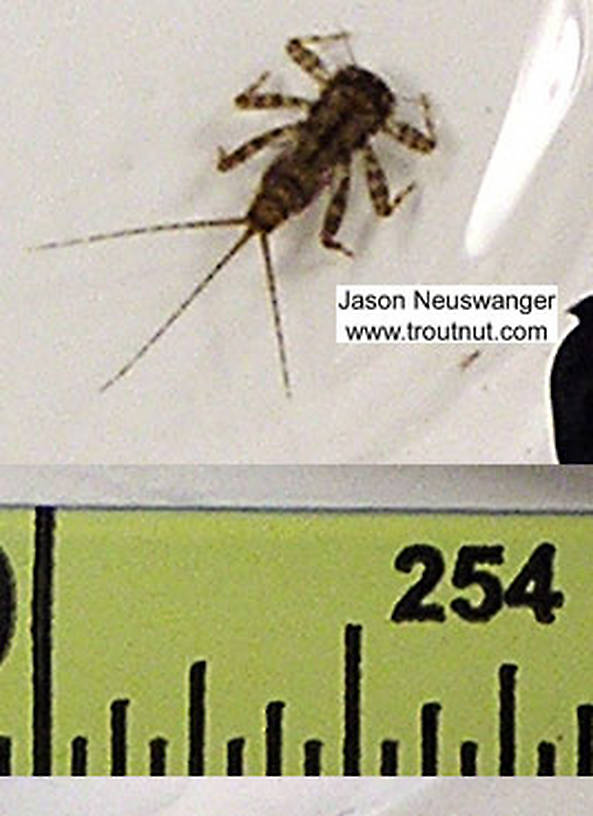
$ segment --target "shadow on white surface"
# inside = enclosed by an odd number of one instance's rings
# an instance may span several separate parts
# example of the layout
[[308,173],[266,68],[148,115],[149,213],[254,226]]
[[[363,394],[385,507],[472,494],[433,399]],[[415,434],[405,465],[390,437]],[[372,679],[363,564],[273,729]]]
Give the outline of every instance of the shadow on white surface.
[[90,466],[0,467],[0,500],[3,505],[77,507],[123,507],[220,508],[380,510],[386,509],[423,512],[456,511],[548,513],[589,513],[593,511],[592,470],[588,465],[565,468],[546,466],[523,468],[499,466],[484,467],[434,466],[243,466],[211,466],[111,467]]

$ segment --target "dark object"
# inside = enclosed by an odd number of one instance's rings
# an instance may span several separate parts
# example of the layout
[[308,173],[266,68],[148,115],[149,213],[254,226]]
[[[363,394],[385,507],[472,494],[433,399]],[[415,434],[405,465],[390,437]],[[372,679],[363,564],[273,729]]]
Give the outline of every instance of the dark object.
[[593,464],[593,295],[589,295],[567,311],[578,318],[580,324],[566,336],[558,349],[551,371],[551,395],[556,449],[558,461],[563,464]]

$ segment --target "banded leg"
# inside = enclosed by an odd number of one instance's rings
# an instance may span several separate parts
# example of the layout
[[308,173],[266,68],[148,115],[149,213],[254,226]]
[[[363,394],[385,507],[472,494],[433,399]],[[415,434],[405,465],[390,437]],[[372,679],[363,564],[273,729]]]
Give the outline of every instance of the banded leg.
[[371,200],[377,215],[384,217],[390,216],[394,209],[398,207],[409,193],[415,188],[414,181],[401,191],[397,193],[392,201],[389,200],[389,190],[384,172],[372,147],[366,146],[363,153],[365,164],[367,183]]
[[436,147],[437,143],[436,133],[430,110],[430,106],[428,98],[425,94],[421,94],[418,100],[413,100],[421,106],[423,113],[425,132],[403,121],[393,121],[388,123],[384,126],[383,130],[409,149],[424,153],[429,153]]
[[278,93],[257,93],[261,86],[269,78],[269,72],[264,72],[255,82],[235,97],[234,101],[237,107],[244,110],[250,109],[296,108],[309,113],[312,102],[304,98],[293,96],[289,96]]
[[350,36],[349,32],[340,32],[332,35],[316,36],[316,35],[298,38],[293,38],[286,44],[286,50],[290,58],[304,71],[311,76],[320,86],[325,86],[331,77],[331,74],[318,55],[306,45],[321,44],[327,42],[348,39]]
[[350,165],[341,165],[336,169],[335,173],[339,180],[337,186],[334,191],[326,211],[320,237],[323,246],[329,249],[340,251],[349,257],[353,257],[353,252],[335,239],[335,237],[341,225],[347,204],[350,182]]
[[221,147],[218,148],[218,158],[217,169],[224,172],[229,170],[244,162],[267,146],[275,142],[283,139],[288,140],[292,139],[297,129],[297,124],[292,124],[285,126],[274,128],[255,137],[234,150],[229,154]]

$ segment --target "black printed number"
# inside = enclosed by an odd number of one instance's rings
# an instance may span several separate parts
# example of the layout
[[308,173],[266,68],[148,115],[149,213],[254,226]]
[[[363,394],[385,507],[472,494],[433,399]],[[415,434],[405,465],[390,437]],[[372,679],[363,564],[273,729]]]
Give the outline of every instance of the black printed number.
[[3,550],[0,547],[0,664],[7,654],[14,630],[16,607],[16,593],[14,576],[9,561]]
[[435,603],[423,604],[422,600],[433,590],[442,578],[445,568],[445,561],[440,551],[431,546],[423,544],[416,544],[402,550],[395,559],[395,569],[409,574],[417,563],[425,565],[421,578],[406,593],[396,605],[392,614],[392,620],[398,623],[409,620],[425,621],[429,620],[441,622],[445,620],[445,612],[442,605]]
[[532,554],[516,577],[506,590],[504,600],[509,607],[515,607],[526,606],[531,607],[537,621],[541,623],[550,623],[555,620],[554,609],[562,607],[564,600],[563,592],[552,590],[553,570],[553,561],[555,553],[555,547],[549,543],[542,543]]
[[[551,543],[541,543],[530,555],[506,590],[491,569],[504,563],[504,545],[463,545],[458,551],[451,579],[452,585],[458,589],[479,588],[482,597],[475,603],[464,597],[455,597],[450,604],[451,610],[462,619],[471,622],[485,622],[491,620],[505,605],[509,607],[526,607],[531,609],[537,622],[548,624],[555,620],[554,609],[562,607],[564,600],[563,593],[552,589],[555,548]],[[396,557],[394,564],[396,571],[410,573],[418,563],[424,568],[418,581],[410,587],[394,606],[390,619],[398,624],[407,621],[446,621],[446,611],[443,604],[426,601],[427,597],[437,588],[445,572],[445,560],[440,550],[435,546],[426,544],[414,544],[403,549]]]
[[456,598],[451,603],[451,609],[464,619],[471,622],[488,621],[503,607],[503,591],[500,579],[485,570],[476,569],[476,565],[486,564],[498,565],[503,563],[503,545],[484,546],[463,546],[459,551],[452,579],[453,586],[460,589],[464,589],[474,584],[479,585],[483,592],[482,602],[476,606],[472,606],[469,601],[464,598]]

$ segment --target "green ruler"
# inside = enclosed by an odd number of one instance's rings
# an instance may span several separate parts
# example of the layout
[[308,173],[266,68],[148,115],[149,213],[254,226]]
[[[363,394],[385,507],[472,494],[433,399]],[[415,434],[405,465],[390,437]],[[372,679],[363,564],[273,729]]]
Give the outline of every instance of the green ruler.
[[593,652],[590,647],[593,612],[591,589],[593,517],[577,515],[278,511],[62,510],[42,509],[0,511],[0,773],[11,774],[424,775],[591,775],[593,768]]

